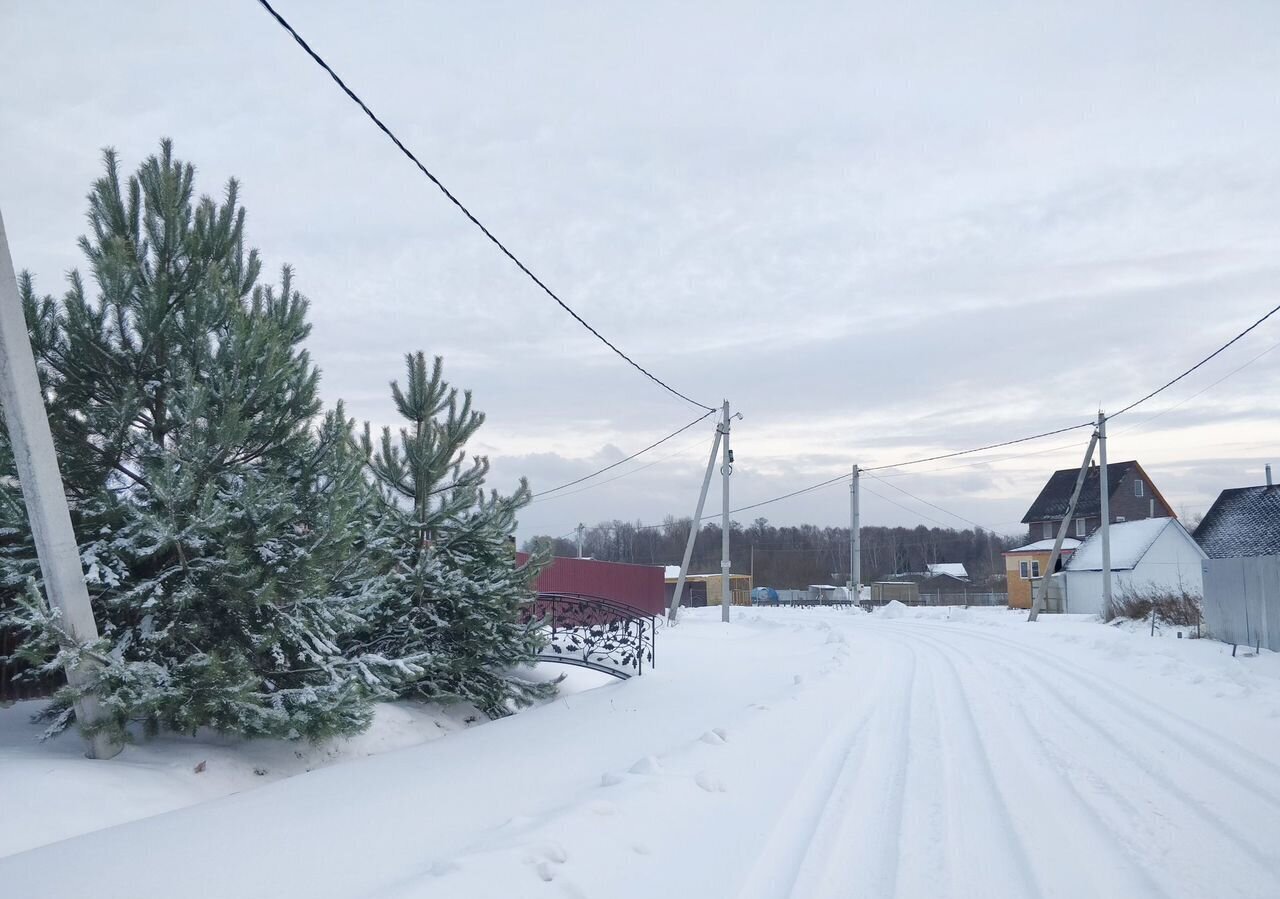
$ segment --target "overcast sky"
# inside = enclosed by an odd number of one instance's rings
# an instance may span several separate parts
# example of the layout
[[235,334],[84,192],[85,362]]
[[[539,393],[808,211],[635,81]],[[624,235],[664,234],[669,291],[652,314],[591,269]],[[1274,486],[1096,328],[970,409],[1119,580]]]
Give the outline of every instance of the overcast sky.
[[[735,425],[734,506],[782,494],[848,470],[1009,439],[1114,411],[1178,373],[1280,301],[1280,6],[1270,2],[820,4],[276,2],[277,7],[470,208],[592,324],[677,389],[713,406],[727,396],[746,418]],[[323,370],[323,394],[376,425],[392,421],[388,385],[410,349],[444,356],[448,378],[470,389],[489,418],[475,449],[492,457],[494,485],[508,491],[521,474],[543,490],[615,461],[689,421],[696,413],[614,358],[534,287],[413,169],[256,3],[5,3],[0,14],[0,200],[16,266],[32,270],[41,289],[60,294],[84,227],[85,196],[106,145],[118,148],[129,171],[167,135],[196,167],[199,191],[218,194],[229,176],[241,179],[250,235],[272,271],[289,262],[312,305],[311,351]],[[1264,461],[1280,462],[1280,352],[1270,353],[1202,394],[1198,392],[1280,342],[1280,321],[1270,322],[1176,388],[1111,424],[1110,459],[1138,458],[1176,509],[1203,512],[1221,488],[1261,483]],[[1077,463],[1087,431],[1005,451],[900,470],[890,482],[963,518],[920,504],[886,484],[868,483],[863,524],[981,524],[1011,533],[1050,471]],[[633,476],[531,506],[521,520],[521,537],[616,518],[649,522],[691,513],[712,430],[709,421],[606,477],[661,459]],[[847,488],[839,485],[754,511],[776,523],[847,523]]]

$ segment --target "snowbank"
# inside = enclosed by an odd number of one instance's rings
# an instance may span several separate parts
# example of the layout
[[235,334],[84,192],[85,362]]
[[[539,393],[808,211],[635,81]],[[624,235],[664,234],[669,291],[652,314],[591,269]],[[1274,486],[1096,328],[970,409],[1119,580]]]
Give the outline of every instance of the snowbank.
[[[717,608],[688,610],[678,626],[660,631],[656,668],[635,679],[580,693],[482,727],[459,727],[446,738],[333,765],[251,790],[1,858],[0,883],[12,896],[91,896],[110,883],[134,899],[188,895],[194,859],[205,896],[389,899],[573,896],[649,899],[655,895],[745,899],[858,895],[924,899],[943,896],[1273,897],[1280,894],[1280,862],[1273,831],[1280,804],[1280,654],[1231,658],[1230,647],[1206,640],[1160,639],[1062,615],[1027,624],[1024,613],[1001,610],[891,607],[869,616],[838,609],[736,608],[732,625],[721,624]],[[161,765],[133,766],[86,761],[100,780],[93,804],[136,795],[140,784],[158,785]],[[20,795],[14,806],[72,818],[86,809],[52,778]]]
[[[29,720],[44,704],[33,700],[0,708],[0,793],[5,811],[0,817],[0,857],[81,834],[265,786],[276,781],[335,764],[426,744],[489,720],[469,704],[446,707],[414,703],[379,704],[372,725],[365,733],[320,744],[269,740],[239,741],[204,732],[192,737],[168,734],[127,745],[118,759],[105,762],[84,759],[81,738],[72,731],[42,742],[43,725]],[[569,697],[613,679],[588,671],[541,665],[539,676],[569,673],[560,694]]]

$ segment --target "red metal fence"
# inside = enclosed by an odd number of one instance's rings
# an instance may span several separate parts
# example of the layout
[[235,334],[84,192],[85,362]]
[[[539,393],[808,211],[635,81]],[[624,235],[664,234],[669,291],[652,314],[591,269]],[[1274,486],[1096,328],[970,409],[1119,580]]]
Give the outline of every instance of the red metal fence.
[[[539,592],[575,594],[598,597],[626,604],[653,615],[663,614],[665,607],[665,574],[664,567],[561,557],[555,557],[535,582],[535,587]],[[522,563],[529,557],[522,553],[517,556]]]

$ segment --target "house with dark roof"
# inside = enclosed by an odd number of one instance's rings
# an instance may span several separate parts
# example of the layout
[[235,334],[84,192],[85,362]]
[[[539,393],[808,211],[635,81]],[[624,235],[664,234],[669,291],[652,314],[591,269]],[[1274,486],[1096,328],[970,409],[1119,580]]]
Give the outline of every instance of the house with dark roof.
[[[1111,524],[1153,518],[1177,518],[1175,512],[1136,460],[1108,464],[1109,508]],[[1031,540],[1052,539],[1069,506],[1079,469],[1071,468],[1054,472],[1021,521],[1029,526]],[[1101,526],[1100,469],[1095,463],[1087,472],[1068,533],[1072,538],[1085,539]]]
[[1235,558],[1274,555],[1280,555],[1280,486],[1269,484],[1262,486],[1226,489],[1221,492],[1195,532],[1195,539],[1209,558]]

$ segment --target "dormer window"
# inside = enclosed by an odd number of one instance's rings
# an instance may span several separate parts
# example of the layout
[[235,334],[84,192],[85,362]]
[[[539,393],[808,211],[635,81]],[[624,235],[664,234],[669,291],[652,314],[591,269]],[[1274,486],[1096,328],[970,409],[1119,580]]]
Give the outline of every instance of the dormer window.
[[1134,493],[1135,497],[1144,497],[1144,482],[1140,479],[1136,479],[1134,482]]

